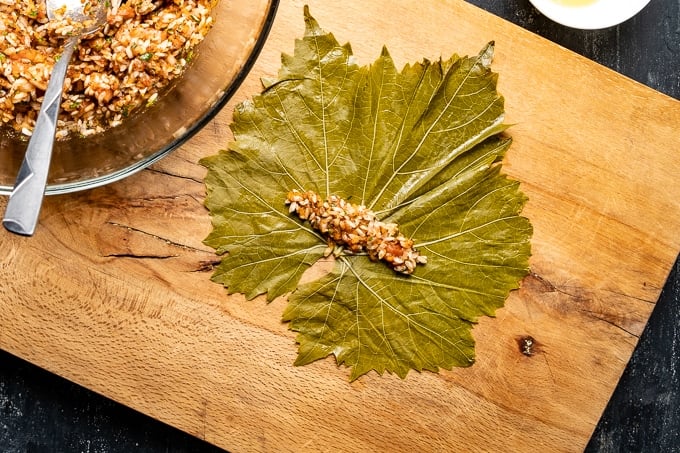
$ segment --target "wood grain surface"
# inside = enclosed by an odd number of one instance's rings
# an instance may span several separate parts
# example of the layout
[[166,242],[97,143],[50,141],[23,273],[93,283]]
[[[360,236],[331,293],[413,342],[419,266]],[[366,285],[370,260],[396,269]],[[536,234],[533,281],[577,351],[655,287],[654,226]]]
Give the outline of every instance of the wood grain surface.
[[[500,73],[499,89],[505,97],[513,142],[504,169],[520,181],[530,200],[524,212],[534,223],[532,272],[493,319],[483,319],[474,330],[478,361],[473,367],[438,373],[411,373],[406,379],[372,374],[348,384],[348,371],[328,359],[300,368],[292,367],[296,352],[293,335],[279,319],[286,301],[245,300],[210,282],[210,269],[217,257],[201,242],[212,227],[203,203],[205,170],[196,162],[226,146],[230,138],[228,126],[233,106],[258,91],[260,77],[276,75],[281,52],[292,52],[293,38],[303,34],[302,1],[283,1],[272,34],[248,80],[221,114],[181,149],[148,169],[116,184],[81,193],[47,198],[36,235],[28,239],[0,231],[0,348],[230,451],[439,451],[443,450],[510,451],[582,451],[645,325],[680,245],[680,187],[673,183],[680,166],[675,157],[679,145],[680,103],[604,68],[459,0],[308,2],[313,16],[342,42],[350,41],[360,63],[369,64],[386,44],[398,65],[423,58],[476,53],[490,40],[496,40],[495,70]],[[521,354],[521,340],[528,335],[536,340],[531,357]]]

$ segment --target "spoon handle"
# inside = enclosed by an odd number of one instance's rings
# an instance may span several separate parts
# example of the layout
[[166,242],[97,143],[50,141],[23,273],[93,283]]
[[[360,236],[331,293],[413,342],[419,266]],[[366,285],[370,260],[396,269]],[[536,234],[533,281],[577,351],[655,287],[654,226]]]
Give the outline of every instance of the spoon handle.
[[7,205],[3,221],[4,227],[11,232],[29,236],[33,235],[38,219],[44,195],[51,158],[65,77],[68,65],[79,37],[73,37],[67,41],[60,57],[53,68],[33,132],[28,144],[25,155],[17,176],[15,184]]

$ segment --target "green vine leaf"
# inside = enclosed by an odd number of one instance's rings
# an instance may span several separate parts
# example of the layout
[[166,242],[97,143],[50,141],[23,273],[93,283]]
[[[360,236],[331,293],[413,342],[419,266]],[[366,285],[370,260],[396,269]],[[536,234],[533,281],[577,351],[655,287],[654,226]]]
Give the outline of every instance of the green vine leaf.
[[[503,98],[496,91],[497,75],[490,70],[494,43],[487,45],[477,56],[416,63],[397,70],[386,48],[370,67],[356,64],[349,44],[340,45],[331,34],[323,31],[305,6],[305,37],[296,41],[294,55],[284,55],[277,80],[264,82],[264,92],[236,107],[232,127],[235,139],[228,149],[200,161],[208,168],[206,205],[212,216],[213,230],[204,241],[223,257],[213,276],[213,280],[250,298],[266,293],[268,301],[288,293],[288,305],[282,317],[298,335],[298,366],[332,355],[351,368],[351,381],[372,370],[406,376],[410,369],[437,371],[474,363],[474,341],[471,330],[480,316],[492,316],[528,271],[532,226],[520,213],[526,201],[517,183],[501,173],[501,161],[512,140],[505,135]],[[340,253],[331,272],[316,280],[300,285],[300,276],[326,253],[327,240],[307,222],[290,213],[284,202],[289,190],[313,191],[325,197],[335,195],[370,208],[382,222],[395,223],[429,261],[410,275],[398,274],[381,262],[372,261],[364,254]]]

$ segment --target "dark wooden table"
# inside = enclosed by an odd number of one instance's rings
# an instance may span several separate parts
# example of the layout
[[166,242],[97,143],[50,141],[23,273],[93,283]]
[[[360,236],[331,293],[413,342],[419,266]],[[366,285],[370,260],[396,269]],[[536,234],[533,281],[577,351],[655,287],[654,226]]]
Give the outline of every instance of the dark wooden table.
[[[0,452],[208,452],[221,450],[49,373],[0,350]],[[654,452],[680,451],[680,261],[673,268],[654,311],[629,364],[588,446],[586,451],[619,452],[647,451]],[[474,4],[672,97],[680,100],[680,0],[654,0],[637,16],[617,27],[595,31],[575,30],[555,24],[536,11],[527,0],[468,0]]]

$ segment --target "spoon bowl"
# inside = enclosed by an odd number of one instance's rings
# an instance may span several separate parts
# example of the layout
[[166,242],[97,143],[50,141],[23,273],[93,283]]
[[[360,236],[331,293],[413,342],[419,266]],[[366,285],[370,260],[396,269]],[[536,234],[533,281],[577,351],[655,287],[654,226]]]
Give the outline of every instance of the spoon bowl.
[[45,191],[54,142],[65,77],[71,57],[81,38],[96,31],[104,25],[110,0],[46,0],[47,17],[52,21],[63,21],[65,25],[64,34],[67,38],[61,55],[53,68],[31,138],[9,199],[3,220],[4,228],[14,233],[29,236],[33,235],[38,219]]
[[46,10],[48,19],[52,21],[59,20],[71,20],[80,27],[81,32],[80,36],[81,38],[96,31],[102,27],[106,19],[107,8],[106,1],[92,0],[83,2],[82,0],[46,0]]

